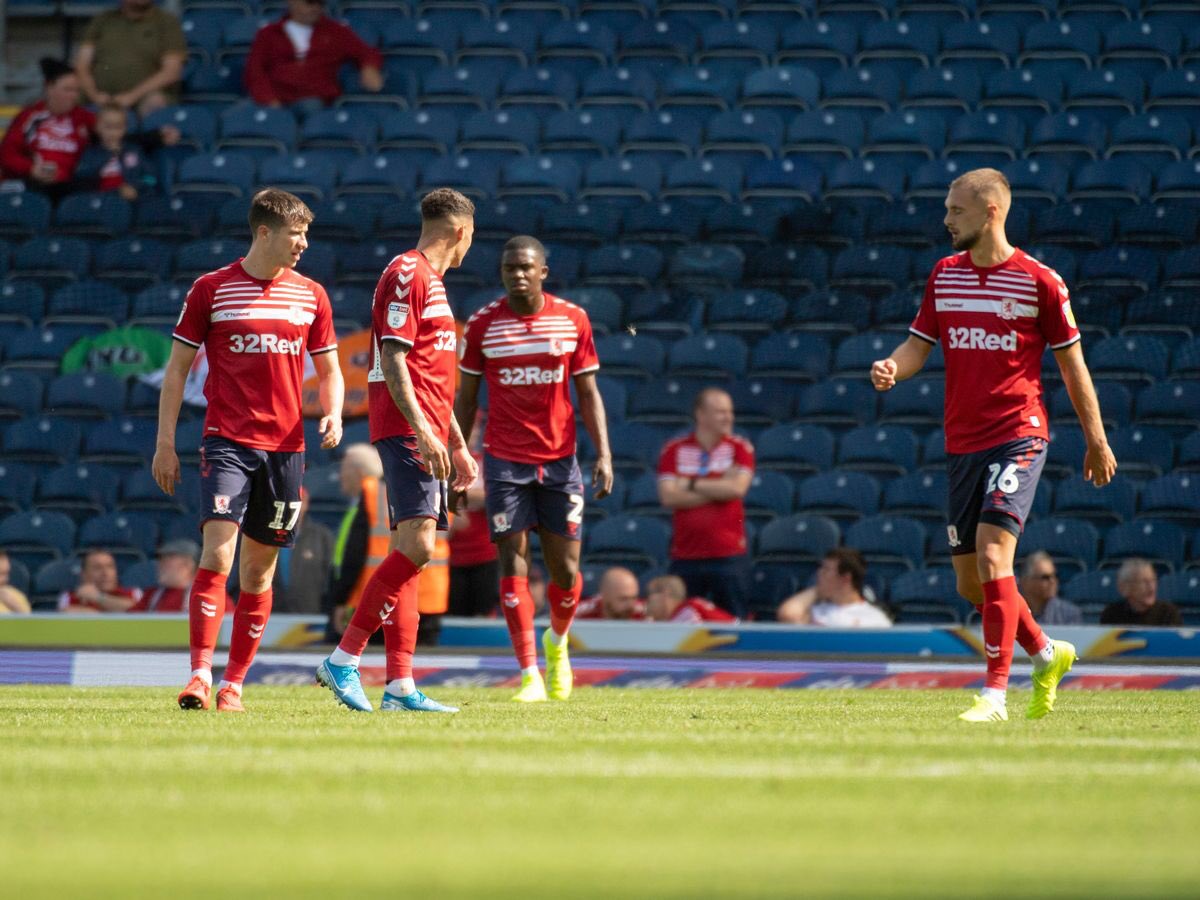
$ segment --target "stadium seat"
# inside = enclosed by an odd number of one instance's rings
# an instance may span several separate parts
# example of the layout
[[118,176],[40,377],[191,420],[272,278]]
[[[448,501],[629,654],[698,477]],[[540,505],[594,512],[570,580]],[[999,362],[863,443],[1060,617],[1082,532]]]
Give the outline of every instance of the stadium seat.
[[670,348],[668,354],[668,369],[674,375],[705,377],[710,378],[731,376],[740,377],[746,373],[748,358],[748,349],[743,341],[735,335],[716,333],[695,335],[676,341]]
[[119,479],[112,471],[100,464],[73,463],[63,466],[46,473],[39,479],[36,497],[36,505],[39,510],[58,510],[79,521],[85,518],[103,514],[105,509],[115,504]]
[[1028,69],[995,72],[985,80],[983,98],[980,104],[981,109],[1002,108],[1006,111],[1020,116],[1027,126],[1058,108],[1064,91],[1061,77],[1053,73],[1036,73]]
[[1141,78],[1133,74],[1106,69],[1080,72],[1075,73],[1066,79],[1066,95],[1062,108],[1065,113],[1086,113],[1109,127],[1124,116],[1131,116],[1140,111],[1145,88]]
[[904,196],[905,178],[903,166],[887,159],[867,158],[836,163],[831,168],[826,179],[823,196],[827,199],[875,199],[891,202]]
[[747,73],[742,81],[741,108],[750,111],[770,111],[781,116],[790,117],[801,111],[813,110],[817,107],[820,94],[820,84],[813,72],[799,66],[781,65]]
[[753,587],[752,595],[747,604],[753,618],[757,620],[773,621],[780,604],[801,588],[794,566],[790,563],[774,564],[768,562],[754,566],[751,577]]
[[809,69],[822,78],[848,67],[858,47],[858,30],[850,23],[824,19],[816,22],[808,21],[797,22],[781,34],[780,48],[775,57],[776,64],[792,64]]
[[1140,425],[1175,427],[1189,431],[1195,428],[1197,415],[1200,410],[1200,381],[1172,381],[1157,383],[1143,389],[1138,395],[1135,410],[1135,417]]
[[247,154],[238,152],[218,152],[211,154],[200,154],[189,157],[181,163],[176,173],[171,190],[176,195],[185,193],[206,195],[223,194],[246,198],[252,189],[255,179],[256,167],[255,160]]
[[137,290],[166,277],[171,265],[171,250],[165,243],[150,238],[130,237],[107,242],[97,249],[94,270],[95,276],[124,290]]
[[366,111],[352,107],[320,110],[307,116],[302,123],[298,139],[298,147],[302,150],[349,150],[355,155],[363,155],[376,141],[379,131],[379,123],[377,117]]
[[188,289],[185,285],[177,285],[166,283],[160,283],[140,291],[133,300],[131,313],[135,320],[146,319],[156,319],[173,327],[178,318]]
[[1194,109],[1200,101],[1200,72],[1190,67],[1165,71],[1153,77],[1149,85],[1145,102],[1145,111],[1149,112],[1166,108],[1178,109],[1185,113],[1190,109]]
[[854,429],[844,434],[839,442],[838,466],[840,470],[862,471],[882,475],[901,475],[916,468],[918,449],[918,441],[912,431],[905,426],[866,426]]
[[588,253],[584,266],[584,274],[588,284],[634,285],[648,288],[663,273],[663,254],[655,247],[644,244],[621,244],[599,248]]
[[656,338],[644,335],[619,334],[596,339],[596,349],[606,374],[633,375],[648,378],[662,373],[665,367],[666,352],[661,342]]
[[62,200],[55,211],[53,230],[56,235],[71,235],[89,237],[115,238],[127,232],[132,224],[132,205],[115,192],[83,192],[69,195]]
[[864,556],[870,568],[877,576],[881,575],[888,581],[904,572],[920,568],[925,558],[925,548],[928,538],[926,529],[917,519],[884,515],[859,520],[847,529],[844,536],[845,545],[859,550]]
[[1177,28],[1172,25],[1143,20],[1138,22],[1124,22],[1109,28],[1104,34],[1104,51],[1098,59],[1099,66],[1108,67],[1122,75],[1131,73],[1146,77],[1152,77],[1159,72],[1174,68],[1174,61],[1183,48],[1183,36]]
[[730,290],[741,281],[745,263],[744,253],[739,247],[719,244],[692,244],[679,248],[673,252],[668,262],[666,276],[669,282],[678,289],[703,291],[707,289]]
[[567,21],[555,24],[542,34],[536,57],[538,64],[568,72],[578,78],[585,77],[597,69],[610,65],[615,57],[617,46],[616,32],[604,24],[586,19]]
[[1059,244],[1073,248],[1096,249],[1109,246],[1112,241],[1115,217],[1109,210],[1080,202],[1059,205],[1042,211],[1035,216],[1032,238],[1040,244]]
[[[771,291],[736,290],[729,294],[723,295],[709,307],[707,314],[707,325],[710,330],[752,335],[762,334],[767,335],[779,326],[787,315],[787,304],[783,297]],[[756,347],[762,345],[760,340]]]
[[1164,378],[1168,368],[1169,351],[1165,344],[1155,338],[1124,335],[1105,339],[1095,344],[1088,353],[1090,370],[1098,377],[1128,381],[1139,381],[1152,382]]
[[124,410],[125,384],[122,379],[102,372],[77,372],[56,377],[48,385],[46,396],[46,408],[57,415],[102,418],[119,413]]
[[1128,117],[1117,122],[1113,129],[1111,141],[1105,154],[1106,158],[1120,158],[1129,159],[1150,167],[1177,161],[1185,157],[1192,144],[1192,129],[1184,117],[1168,112],[1157,112]]
[[45,316],[46,292],[42,286],[32,281],[4,281],[0,286],[0,320],[9,321],[21,320],[23,324],[29,325]]
[[641,474],[628,485],[623,506],[623,511],[628,514],[656,517],[668,522],[672,513],[661,505],[658,492],[658,476],[656,472],[650,471]]
[[566,111],[574,103],[579,91],[578,80],[569,73],[543,67],[514,71],[506,77],[496,102],[497,108],[515,111],[530,112],[554,109]]
[[927,568],[899,575],[890,583],[888,595],[890,603],[898,610],[897,623],[902,624],[957,624],[965,622],[974,610],[973,606],[957,593],[957,579],[953,569],[946,566]]
[[[336,193],[339,198],[352,195],[356,198],[364,195],[394,202],[397,198],[402,199],[415,190],[418,174],[405,151],[387,150],[352,161],[341,171]],[[444,158],[438,157],[439,162]]]
[[[1123,383],[1108,381],[1098,381],[1095,385],[1102,415],[1106,424],[1111,428],[1127,425],[1130,421],[1133,401],[1131,391]],[[1052,420],[1073,421],[1075,414],[1066,386],[1060,386],[1054,390],[1050,400],[1049,407]]]
[[1118,591],[1115,572],[1102,570],[1076,574],[1065,582],[1062,591],[1062,597],[1083,608],[1086,622],[1096,622],[1104,607],[1121,599]]
[[592,525],[586,537],[586,559],[592,563],[601,562],[630,564],[640,568],[657,565],[664,562],[670,538],[670,527],[658,519],[623,515],[609,517]]
[[941,50],[936,59],[937,66],[949,66],[959,69],[974,69],[982,74],[1008,70],[1012,62],[1016,59],[1021,46],[1021,35],[1015,26],[990,22],[963,22],[948,26],[942,36]]
[[219,117],[219,135],[214,148],[219,152],[239,151],[256,155],[288,152],[296,143],[298,132],[296,121],[291,111],[285,108],[260,107],[250,103],[240,103],[223,110]]
[[947,487],[947,476],[943,470],[913,472],[889,481],[884,490],[882,509],[889,514],[935,521],[940,524],[945,521],[945,506]]
[[624,65],[615,68],[599,70],[586,77],[581,87],[577,108],[597,107],[623,108],[641,111],[649,110],[657,92],[656,80],[644,71],[633,71]]
[[748,377],[738,380],[728,387],[739,424],[749,429],[764,428],[789,419],[793,412],[793,383],[781,379]]
[[43,380],[33,374],[15,369],[0,370],[0,428],[5,419],[37,415],[42,412],[44,385]]
[[810,476],[799,483],[798,489],[797,506],[809,513],[855,520],[861,516],[875,515],[878,511],[881,493],[880,483],[877,479],[863,472],[837,470]]
[[1178,452],[1177,471],[1200,471],[1200,431],[1195,431],[1180,443]]
[[94,279],[86,279],[64,285],[51,294],[46,310],[47,316],[43,321],[45,325],[68,323],[93,323],[110,329],[127,318],[130,304],[128,296],[121,290],[106,282]]
[[1150,199],[1156,203],[1165,200],[1193,200],[1200,199],[1200,156],[1191,159],[1168,164],[1157,171],[1155,178],[1154,191]]
[[559,159],[552,156],[518,157],[504,164],[496,196],[501,198],[522,196],[551,198],[566,203],[578,192],[582,176],[579,165],[569,158]]
[[1150,426],[1135,425],[1113,431],[1108,435],[1110,445],[1119,462],[1122,473],[1135,478],[1158,477],[1171,470],[1174,454],[1174,445],[1169,432]]
[[1162,285],[1167,288],[1179,288],[1192,289],[1200,287],[1200,253],[1195,246],[1181,248],[1168,254],[1165,259]]
[[[753,253],[747,263],[747,283],[754,286],[769,287],[784,291],[813,291],[827,285],[829,264],[825,251],[813,246],[782,246],[773,244]],[[815,305],[822,306],[827,301],[831,301],[833,306],[838,306],[838,295],[834,291],[834,296],[821,298]],[[797,320],[796,311],[792,302],[790,317]]]
[[759,164],[776,166],[781,175],[786,175],[789,182],[786,197],[753,196],[754,171],[748,172],[742,202],[709,206],[704,212],[703,230],[711,241],[738,245],[745,253],[779,239],[781,227],[794,205],[785,198],[798,195],[792,188],[804,186],[798,183],[806,177],[802,172],[806,169],[818,179],[813,183],[819,188],[819,174],[814,168],[794,165],[792,160],[776,160]]
[[81,569],[81,561],[77,559],[49,560],[39,566],[34,577],[32,589],[35,596],[45,598],[48,604],[52,602],[57,603],[58,596],[72,591],[79,585]]
[[1138,204],[1151,195],[1152,173],[1146,166],[1135,160],[1120,157],[1087,163],[1078,168],[1073,179],[1069,196],[1069,200],[1091,200],[1122,201],[1128,204]]
[[807,387],[801,394],[797,404],[797,417],[806,423],[833,426],[858,426],[875,419],[876,393],[863,377],[863,380],[831,379]]
[[1047,71],[1056,72],[1090,70],[1100,54],[1102,39],[1100,31],[1084,23],[1068,21],[1043,22],[1035,24],[1023,34],[1022,51],[1017,58],[1017,66],[1022,70],[1027,70],[1036,74]]
[[1071,574],[1094,568],[1098,558],[1099,546],[1099,533],[1094,525],[1086,521],[1072,518],[1043,518],[1026,525],[1020,538],[1019,555],[1025,555],[1034,550],[1041,550],[1053,556],[1057,565],[1068,570],[1063,577],[1064,582]]
[[1172,572],[1184,565],[1185,538],[1183,530],[1172,522],[1136,519],[1112,527],[1106,532],[1104,540],[1104,553],[1100,568],[1116,568],[1125,558],[1136,557],[1143,558]]
[[566,110],[554,113],[544,121],[540,149],[544,153],[552,153],[557,156],[570,156],[582,166],[615,152],[620,130],[620,119],[613,111],[600,108],[592,109]]
[[1183,344],[1177,348],[1173,356],[1171,371],[1172,376],[1192,378],[1200,377],[1200,338],[1195,338],[1191,341]]
[[1186,571],[1167,575],[1158,580],[1157,595],[1179,606],[1185,623],[1190,626],[1194,626],[1200,622],[1200,571]]
[[902,109],[926,108],[937,110],[961,110],[965,115],[977,106],[982,96],[983,84],[981,74],[973,69],[956,69],[949,66],[915,70],[906,80],[904,98],[901,103]]
[[3,435],[3,459],[22,462],[62,464],[76,457],[80,443],[81,429],[79,425],[66,419],[39,416],[20,420],[7,427]]
[[634,391],[628,406],[628,421],[661,426],[674,429],[686,429],[692,424],[694,399],[700,390],[712,385],[712,380],[671,374],[666,377],[652,382],[643,389]]
[[905,248],[882,245],[869,245],[865,247],[851,247],[834,256],[829,284],[834,288],[857,291],[874,299],[895,291],[908,283],[910,277],[911,255]]
[[183,482],[177,485],[175,496],[165,495],[157,484],[148,468],[139,468],[131,471],[121,479],[119,494],[119,511],[138,511],[172,513],[178,514],[187,510],[190,501],[199,498],[198,480],[188,472],[183,473]]
[[65,282],[78,280],[86,276],[91,268],[91,247],[88,242],[79,238],[42,236],[33,238],[16,249],[12,256],[10,273],[13,277],[32,279],[46,286],[60,285]]
[[933,110],[907,109],[892,113],[884,114],[871,120],[862,153],[864,157],[874,156],[911,166],[915,166],[938,157],[944,148],[946,129],[942,116]]
[[0,197],[0,238],[11,240],[24,240],[45,233],[49,230],[52,207],[48,199],[36,192],[11,192]]
[[855,66],[861,66],[865,63],[885,63],[895,71],[903,73],[906,77],[921,69],[928,69],[938,50],[940,39],[938,31],[913,27],[909,21],[868,22],[860,33],[859,48],[854,58]]
[[148,463],[154,453],[157,428],[155,422],[145,417],[137,416],[121,416],[90,426],[84,434],[81,462],[98,463],[140,465]]
[[46,559],[52,559],[69,553],[73,547],[76,528],[71,518],[62,513],[33,511],[15,513],[0,520],[0,547],[4,547],[11,553],[24,560],[34,553],[43,553]]
[[0,460],[0,515],[6,515],[30,508],[32,504],[37,482],[37,469],[31,465]]
[[840,531],[836,522],[826,516],[800,514],[775,518],[763,525],[757,536],[757,561],[786,562],[818,562],[830,550],[835,548],[840,543]]
[[259,180],[290,192],[309,202],[319,201],[332,198],[338,174],[338,162],[317,148],[303,153],[285,154],[264,159],[259,168]]
[[1142,487],[1139,514],[1156,518],[1178,519],[1186,523],[1192,523],[1200,519],[1200,474],[1189,472],[1175,472],[1149,481]]
[[813,473],[829,469],[833,466],[835,441],[831,432],[825,427],[795,423],[782,423],[763,430],[755,442],[756,463],[761,469],[795,473]]
[[658,70],[665,66],[687,64],[698,43],[698,35],[695,29],[686,24],[658,19],[636,25],[621,36],[620,46],[615,59],[618,65],[633,68]]

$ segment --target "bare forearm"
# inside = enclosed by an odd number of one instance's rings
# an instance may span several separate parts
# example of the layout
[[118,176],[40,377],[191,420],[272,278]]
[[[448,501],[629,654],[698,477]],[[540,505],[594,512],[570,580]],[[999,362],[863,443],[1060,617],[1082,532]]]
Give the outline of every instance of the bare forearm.
[[909,337],[906,341],[895,349],[890,358],[896,362],[897,368],[895,375],[897,381],[905,380],[917,374],[923,367],[934,345],[915,337]]
[[692,489],[698,494],[710,501],[719,502],[740,499],[745,495],[746,489],[737,478],[723,477],[718,479],[697,479]]
[[319,401],[324,415],[342,419],[344,401],[344,380],[340,367],[335,366],[319,379]]
[[449,444],[448,448],[453,451],[467,447],[465,437],[459,425],[455,416],[450,416]]
[[663,506],[669,509],[691,509],[707,504],[710,500],[696,492],[685,487],[681,487],[672,480],[659,481],[659,499]]
[[1107,444],[1106,436],[1098,400],[1090,373],[1081,360],[1070,358],[1062,362],[1061,369],[1065,385],[1073,407],[1080,422],[1086,442],[1092,447]]
[[166,60],[162,65],[159,70],[129,91],[129,95],[135,100],[139,100],[147,94],[173,85],[180,80],[182,72],[182,64],[174,60]]
[[161,387],[156,446],[174,450],[177,424],[183,397],[187,372],[168,366],[164,374],[164,379]]
[[593,390],[580,395],[580,408],[584,426],[591,439],[599,457],[611,458],[611,450],[608,437],[607,428],[606,411],[598,391]]
[[429,431],[429,425],[416,399],[415,392],[407,367],[407,352],[395,341],[384,341],[380,351],[381,363],[386,385],[393,401],[414,432],[422,433]]
[[454,406],[454,418],[464,442],[469,442],[473,432],[478,406],[477,395],[471,395],[460,387],[459,393]]

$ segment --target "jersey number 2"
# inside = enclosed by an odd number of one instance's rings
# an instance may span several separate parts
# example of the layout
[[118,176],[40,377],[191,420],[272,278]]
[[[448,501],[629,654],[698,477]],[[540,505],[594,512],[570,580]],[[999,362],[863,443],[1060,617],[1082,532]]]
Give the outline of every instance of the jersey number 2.
[[1000,464],[995,463],[988,465],[989,477],[986,490],[990,493],[998,488],[1006,494],[1010,494],[1018,490],[1019,484],[1016,474],[1017,465],[1010,463],[1002,469]]

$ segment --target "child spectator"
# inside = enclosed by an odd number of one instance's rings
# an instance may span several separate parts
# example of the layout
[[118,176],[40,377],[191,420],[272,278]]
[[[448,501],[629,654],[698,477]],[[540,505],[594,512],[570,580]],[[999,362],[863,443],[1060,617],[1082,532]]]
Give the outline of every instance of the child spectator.
[[86,150],[78,166],[75,187],[80,190],[103,191],[117,190],[122,198],[131,202],[137,199],[140,193],[155,186],[157,181],[149,155],[163,146],[172,146],[180,140],[180,131],[173,126],[164,126],[156,131],[132,135],[128,134],[128,113],[119,106],[110,104],[101,109],[96,120],[97,141]]

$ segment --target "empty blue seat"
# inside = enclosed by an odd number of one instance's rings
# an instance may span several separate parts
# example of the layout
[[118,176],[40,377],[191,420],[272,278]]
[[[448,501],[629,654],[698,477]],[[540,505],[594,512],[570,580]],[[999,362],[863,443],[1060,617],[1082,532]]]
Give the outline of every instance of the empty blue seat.
[[918,569],[923,563],[928,535],[924,526],[915,519],[905,517],[885,515],[862,519],[850,526],[845,532],[845,544],[863,553],[871,566],[899,564],[904,569]]
[[422,108],[437,107],[464,111],[471,108],[486,109],[497,98],[503,79],[515,68],[506,62],[492,63],[479,60],[475,60],[451,68],[435,69],[427,73],[423,78],[418,103]]
[[951,125],[946,146],[946,155],[965,154],[994,154],[1012,160],[1018,158],[1025,145],[1025,124],[1019,117],[999,108],[990,108],[956,118]]
[[793,410],[792,384],[780,379],[752,377],[738,380],[728,387],[739,421],[743,426],[756,428],[773,425],[790,418]]
[[1122,117],[1133,115],[1141,109],[1145,89],[1142,79],[1134,74],[1107,69],[1078,72],[1066,79],[1066,95],[1063,105],[1064,112],[1085,112],[1108,125],[1113,124]]
[[1019,552],[1023,556],[1035,550],[1041,550],[1051,555],[1060,567],[1071,567],[1073,572],[1085,571],[1094,567],[1098,558],[1099,546],[1099,533],[1095,526],[1086,521],[1072,518],[1046,518],[1027,524],[1021,536]]
[[944,417],[944,383],[942,379],[919,378],[902,381],[880,397],[879,421],[903,425],[934,426],[940,424]]
[[1142,425],[1175,426],[1194,429],[1200,408],[1200,381],[1181,381],[1159,382],[1143,389],[1138,395],[1135,412],[1137,421]]
[[665,366],[666,352],[661,342],[656,338],[644,335],[617,334],[596,339],[596,349],[604,371],[611,373],[631,373],[649,376],[661,374]]
[[837,372],[858,372],[866,375],[874,361],[886,357],[902,340],[902,336],[887,332],[871,332],[850,337],[837,346],[834,369]]
[[709,306],[706,322],[711,330],[754,334],[770,332],[782,322],[787,313],[787,303],[782,297],[771,291],[742,290],[723,295]]
[[777,288],[804,289],[811,291],[827,285],[829,264],[825,252],[815,246],[785,246],[771,245],[753,254],[747,264],[746,272],[748,284]]
[[495,21],[481,20],[465,22],[460,33],[459,47],[455,54],[454,63],[458,65],[483,57],[512,59],[523,67],[533,58],[538,41],[536,32],[514,26],[513,22],[505,17]]
[[1121,119],[1114,127],[1106,156],[1130,159],[1151,166],[1177,161],[1186,156],[1192,143],[1192,130],[1185,118],[1170,112],[1153,112]]
[[175,275],[180,278],[196,278],[203,274],[217,270],[244,253],[244,242],[229,240],[199,240],[183,245],[177,249],[175,259]]
[[249,103],[233,105],[222,112],[219,118],[219,136],[216,143],[216,150],[225,151],[237,148],[249,151],[263,151],[285,153],[295,144],[298,132],[296,121],[291,111],[283,108],[260,107]]
[[856,426],[875,419],[876,392],[864,379],[860,380],[832,379],[807,387],[800,396],[797,406],[798,417],[806,422],[819,424]]
[[104,417],[121,412],[124,408],[125,386],[123,380],[101,372],[79,372],[59,376],[51,381],[47,389],[46,400],[47,409],[59,415]]
[[1188,523],[1195,522],[1200,515],[1200,475],[1194,472],[1174,472],[1149,481],[1144,486],[1141,492],[1140,514],[1159,518],[1176,518]]
[[670,535],[670,527],[656,518],[620,515],[609,517],[591,526],[586,537],[586,555],[590,562],[606,561],[615,563],[629,561],[646,565],[659,565],[665,561]]
[[611,110],[597,109],[566,110],[554,113],[544,123],[540,148],[542,152],[553,153],[558,156],[571,155],[582,165],[604,157],[615,150],[619,138],[620,120]]
[[1153,381],[1165,377],[1168,367],[1169,351],[1165,344],[1155,338],[1133,335],[1123,335],[1103,340],[1094,345],[1088,354],[1090,367],[1094,374],[1125,380]]
[[35,237],[18,247],[13,254],[10,269],[12,276],[37,280],[44,283],[56,283],[76,280],[87,276],[91,266],[91,248],[88,242],[79,238],[65,237]]
[[647,61],[659,65],[675,63],[683,64],[688,62],[691,54],[698,46],[698,35],[695,29],[685,24],[660,19],[637,25],[622,35],[616,61],[622,65],[628,65],[631,60]]
[[679,248],[672,255],[668,263],[667,277],[671,283],[685,289],[711,287],[729,289],[741,280],[745,264],[744,253],[736,246],[719,244],[695,244]]
[[1085,23],[1064,20],[1037,23],[1024,32],[1022,50],[1017,60],[1018,67],[1036,72],[1045,69],[1039,64],[1052,63],[1061,71],[1063,62],[1068,62],[1077,70],[1089,70],[1100,53],[1102,38],[1099,30]]
[[79,528],[77,542],[80,548],[97,547],[119,551],[124,550],[139,556],[154,556],[158,543],[158,526],[151,517],[130,512],[115,512],[87,519]]
[[1200,197],[1200,156],[1191,159],[1168,164],[1156,172],[1154,191],[1151,198],[1154,202],[1173,199],[1194,200]]
[[884,493],[882,507],[888,513],[934,520],[944,522],[947,485],[947,477],[944,470],[914,472],[888,481]]
[[575,195],[581,183],[582,176],[579,165],[569,158],[559,159],[553,156],[518,157],[504,164],[497,193],[499,197],[525,196],[534,197],[550,197],[565,202]]
[[39,509],[61,510],[69,515],[93,514],[98,515],[115,503],[119,481],[117,475],[100,464],[74,463],[57,468],[45,474],[39,479],[36,501]]
[[1200,376],[1200,338],[1196,338],[1179,346],[1174,353],[1171,370],[1172,375],[1192,378]]
[[90,462],[142,464],[148,462],[154,453],[157,428],[156,423],[146,417],[134,416],[126,416],[113,418],[89,427],[85,433],[81,459]]
[[672,69],[660,81],[657,104],[659,109],[671,109],[681,116],[688,116],[697,111],[705,116],[712,111],[729,109],[736,101],[739,92],[740,80],[736,75],[722,72],[706,66],[680,66]]
[[1185,623],[1192,625],[1196,624],[1197,613],[1200,609],[1200,572],[1190,571],[1166,575],[1158,581],[1157,595],[1181,607]]
[[1174,445],[1169,432],[1153,426],[1140,424],[1118,429],[1108,435],[1110,445],[1119,462],[1122,473],[1135,477],[1157,477],[1171,470],[1174,456]]
[[676,341],[670,348],[668,355],[668,368],[674,375],[721,376],[732,375],[738,378],[746,373],[748,350],[743,340],[735,335],[716,333],[696,335]]
[[1116,573],[1112,571],[1094,571],[1075,575],[1065,582],[1062,592],[1062,596],[1096,615],[1107,605],[1121,599],[1117,586]]
[[35,510],[11,514],[0,521],[0,544],[14,554],[29,550],[48,550],[48,559],[69,553],[74,544],[75,524],[69,517],[61,513],[48,511],[44,512]]
[[1171,288],[1194,288],[1200,285],[1200,250],[1193,246],[1183,248],[1170,253],[1164,261],[1163,286]]
[[380,152],[352,161],[341,172],[336,192],[339,197],[347,195],[368,195],[391,198],[408,196],[416,187],[418,174],[404,151],[390,150]]
[[42,462],[62,464],[76,456],[80,444],[81,430],[78,425],[68,420],[43,416],[33,418],[25,418],[10,425],[3,434],[3,458],[17,461]]
[[111,327],[128,317],[129,298],[123,291],[110,284],[94,279],[86,279],[65,285],[51,295],[46,310],[48,318],[87,321],[94,320]]
[[200,154],[189,157],[180,164],[172,185],[172,193],[226,194],[241,197],[248,196],[253,186],[256,170],[255,160],[244,153],[232,152],[220,152],[211,154]]
[[802,514],[796,514],[774,519],[764,525],[757,535],[757,559],[779,562],[817,562],[828,552],[838,546],[840,539],[840,530],[836,522],[828,517]]
[[847,68],[858,47],[858,30],[853,24],[825,19],[821,21],[801,21],[791,26],[781,35],[780,48],[774,60],[778,63],[790,63],[808,68],[821,77],[836,71]]
[[0,414],[6,416],[35,416],[41,412],[44,386],[42,380],[33,374],[16,369],[0,370]]
[[834,438],[829,430],[821,426],[792,423],[782,423],[765,429],[755,442],[756,464],[765,469],[793,472],[816,472],[831,468],[834,460]]
[[293,193],[310,202],[332,197],[338,175],[338,165],[336,161],[322,154],[320,150],[312,150],[304,153],[286,154],[266,159],[260,164],[259,177],[262,182]]
[[1109,28],[1104,34],[1104,50],[1098,61],[1101,66],[1110,66],[1122,72],[1135,72],[1145,77],[1174,68],[1174,61],[1183,47],[1183,36],[1176,26],[1144,20],[1137,22],[1125,22]]
[[130,237],[108,242],[100,246],[96,253],[94,272],[96,276],[126,289],[138,289],[165,277],[169,271],[171,262],[171,251],[169,246],[152,238]]
[[1185,113],[1200,103],[1200,72],[1193,68],[1183,68],[1163,72],[1153,77],[1149,86],[1145,103],[1146,111],[1157,110],[1165,108],[1178,108]]
[[982,96],[983,84],[981,74],[973,69],[957,69],[950,67],[935,67],[918,70],[910,75],[905,84],[905,95],[901,105],[905,108],[958,109],[966,113],[977,106]]
[[860,516],[873,515],[878,512],[881,493],[879,481],[871,475],[861,472],[836,470],[831,472],[812,475],[800,482],[798,489],[797,506],[805,512],[840,517],[856,518]]
[[1084,164],[1076,171],[1069,196],[1072,201],[1083,199],[1094,199],[1112,201],[1123,201],[1134,205],[1151,196],[1152,173],[1146,166],[1136,160],[1118,157]]
[[89,192],[72,194],[63,199],[56,210],[54,218],[54,229],[56,234],[108,237],[116,237],[128,231],[133,219],[131,204],[114,192]]
[[840,469],[863,471],[885,475],[901,475],[917,467],[918,440],[909,428],[902,426],[865,426],[848,431],[839,442],[838,465]]
[[37,469],[31,465],[4,460],[0,462],[0,516],[25,509],[31,506],[35,492],[37,480]]
[[826,180],[824,194],[825,198],[871,198],[892,201],[904,196],[905,176],[903,167],[886,159],[857,159],[833,164]]
[[951,65],[963,61],[965,65],[985,71],[1008,70],[1012,61],[1016,59],[1021,46],[1021,35],[1015,26],[984,21],[959,23],[948,26],[943,34],[941,50],[936,60],[939,66]]
[[887,112],[897,107],[901,94],[901,84],[895,72],[878,64],[834,72],[824,80],[821,109],[838,108],[872,109]]
[[899,575],[890,583],[889,600],[898,610],[898,622],[902,624],[935,623],[962,623],[975,609],[957,593],[957,576],[952,568],[946,567],[930,567]]
[[604,24],[586,19],[575,21],[565,21],[554,25],[542,34],[537,57],[538,64],[546,64],[571,72],[577,76],[581,76],[612,63],[617,47],[616,32]]
[[984,83],[984,94],[980,107],[985,108],[1003,107],[1008,111],[1020,115],[1029,125],[1042,115],[1048,114],[1058,107],[1064,90],[1061,78],[1054,73],[1036,73],[1028,69],[995,72]]
[[695,396],[703,389],[712,385],[713,381],[724,382],[723,378],[704,378],[671,373],[668,377],[653,381],[643,389],[635,391],[629,403],[628,416],[630,421],[679,429],[688,427],[692,421]]
[[574,103],[579,91],[578,81],[571,74],[543,67],[514,71],[504,80],[497,102],[499,108],[530,110],[567,109]]
[[663,254],[655,247],[644,244],[623,244],[614,246],[604,247],[590,252],[585,259],[584,273],[588,282],[594,284],[631,284],[648,286],[660,276],[663,270]]
[[623,65],[612,69],[603,69],[589,75],[582,84],[578,103],[579,107],[597,106],[626,107],[644,111],[649,109],[657,93],[657,85],[654,78],[645,72],[631,70]]
[[816,75],[807,69],[797,66],[781,65],[750,72],[743,78],[741,94],[741,104],[743,108],[764,108],[782,115],[793,115],[798,111],[815,109],[819,103],[820,85]]
[[1185,538],[1184,531],[1172,522],[1137,519],[1111,527],[1105,534],[1102,567],[1107,568],[1117,566],[1126,558],[1141,557],[1157,565],[1163,566],[1173,571],[1182,567],[1184,560]]
[[13,192],[0,197],[0,237],[17,240],[26,239],[47,232],[50,226],[51,208],[50,201],[39,193],[33,192]]

